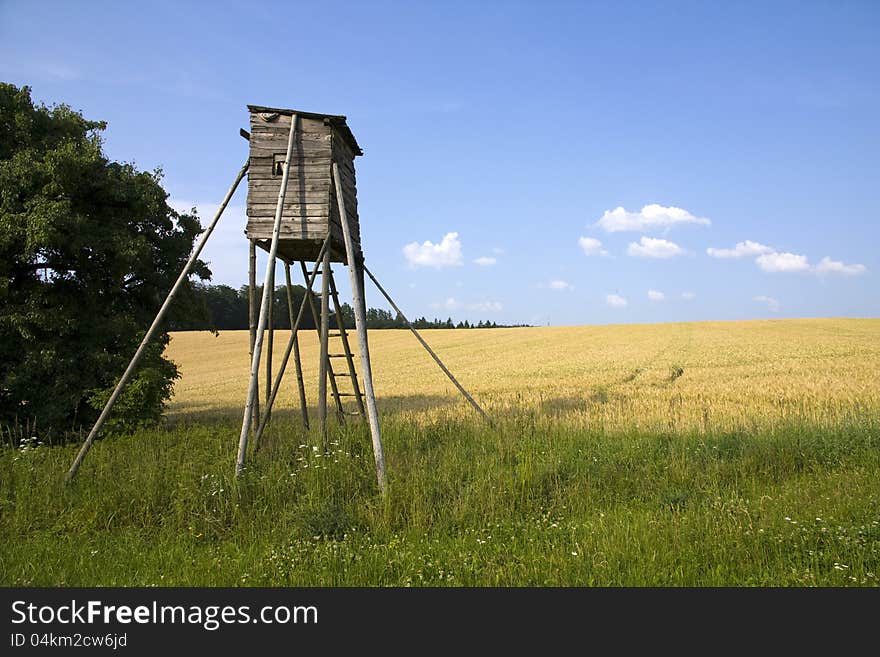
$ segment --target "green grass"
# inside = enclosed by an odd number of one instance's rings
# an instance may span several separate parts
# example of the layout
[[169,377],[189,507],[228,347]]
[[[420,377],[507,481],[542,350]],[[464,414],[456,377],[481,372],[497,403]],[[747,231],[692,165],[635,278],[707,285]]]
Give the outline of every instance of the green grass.
[[407,585],[820,586],[877,586],[880,568],[880,416],[868,411],[836,416],[827,423],[791,414],[777,424],[722,432],[637,430],[605,432],[559,416],[525,412],[509,417],[495,430],[451,411],[418,425],[393,416],[384,419],[383,434],[388,459],[389,493],[384,501],[377,493],[368,433],[362,424],[331,432],[331,453],[321,453],[319,436],[306,434],[284,413],[271,426],[267,447],[252,459],[245,477],[237,481],[232,474],[239,426],[232,420],[189,422],[184,417],[165,427],[96,443],[72,487],[62,483],[76,446],[0,450],[0,585],[269,585],[276,586]]

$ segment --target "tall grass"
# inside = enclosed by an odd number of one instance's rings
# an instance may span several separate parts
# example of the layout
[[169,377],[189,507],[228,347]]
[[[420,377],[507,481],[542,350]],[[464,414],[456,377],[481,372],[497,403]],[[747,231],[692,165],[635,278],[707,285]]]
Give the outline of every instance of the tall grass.
[[[61,483],[77,447],[40,444],[26,425],[6,428],[0,455],[0,584],[39,585],[877,585],[880,574],[880,320],[828,320],[781,321],[425,332],[437,352],[498,423],[493,430],[480,421],[406,331],[375,331],[370,337],[389,479],[388,497],[378,497],[369,437],[363,424],[332,428],[328,453],[318,435],[304,432],[291,404],[292,388],[274,412],[266,443],[239,480],[232,475],[248,369],[247,332],[175,335],[168,351],[184,373],[163,427],[97,442],[72,487]],[[314,334],[304,334],[301,341],[309,398],[314,399],[318,348]]]
[[290,417],[279,417],[268,442],[239,481],[233,475],[236,423],[189,423],[182,417],[175,425],[97,443],[74,486],[65,489],[60,480],[74,453],[72,447],[27,446],[0,454],[0,583],[7,585],[723,585],[877,585],[880,572],[880,415],[860,415],[830,427],[795,418],[766,429],[723,432],[602,432],[538,414],[511,417],[495,429],[453,414],[421,425],[393,419],[384,424],[390,492],[384,500],[377,495],[368,434],[362,424],[333,429],[329,452],[322,452],[318,435],[304,433]]

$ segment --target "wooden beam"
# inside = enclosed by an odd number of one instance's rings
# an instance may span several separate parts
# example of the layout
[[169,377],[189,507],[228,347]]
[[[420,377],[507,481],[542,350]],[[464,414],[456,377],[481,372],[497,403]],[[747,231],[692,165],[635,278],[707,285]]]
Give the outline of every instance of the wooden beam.
[[222,214],[247,171],[249,166],[249,162],[245,162],[225,196],[214,217],[187,261],[131,360],[78,453],[65,478],[66,482],[70,482],[76,474],[90,448],[101,429],[121,392],[134,373],[148,345],[158,330],[174,298],[182,285],[188,278],[190,272],[207,241],[213,232]]
[[277,257],[271,267],[272,274],[269,289],[269,302],[267,316],[267,334],[266,341],[267,345],[266,356],[266,388],[265,392],[266,398],[266,407],[264,412],[266,416],[266,422],[271,410],[268,403],[271,392],[272,382],[273,348],[274,350],[274,280],[275,282],[274,272],[277,261]]
[[[301,359],[298,341],[298,336],[292,335],[293,345],[294,359],[303,423],[305,429],[309,430],[309,423],[307,401],[304,384]],[[290,270],[290,264],[285,261],[286,292],[289,318],[292,333],[293,328],[296,324],[294,319],[292,286]],[[306,301],[305,294],[302,302]]]
[[339,301],[338,294],[334,279],[331,274],[330,281],[330,291],[334,306],[337,326],[343,349],[345,355],[353,390],[357,405],[358,411],[363,418],[367,417],[363,401],[358,382],[357,374],[347,334],[344,325],[344,318],[342,314],[342,307]]
[[[341,402],[332,364],[328,357],[327,364],[327,370],[330,386],[330,390],[335,401],[337,413],[340,422],[344,422],[344,410]],[[319,311],[315,305],[314,300],[314,295],[310,289],[307,293],[310,310],[318,337],[320,342],[321,325]],[[302,272],[305,280],[309,279],[310,273],[307,268],[305,262],[301,261]],[[322,256],[320,252],[315,259],[315,267],[318,268],[318,262],[322,262]],[[333,242],[331,241],[327,249],[332,252]]]
[[398,314],[411,331],[447,376],[455,385],[467,400],[482,416],[491,426],[493,423],[491,419],[473,398],[456,379],[418,332],[406,318],[399,308],[365,265],[364,264],[363,269],[386,299]]
[[283,169],[282,182],[280,186],[273,232],[264,286],[250,375],[249,389],[239,441],[239,446],[235,470],[236,476],[241,476],[245,466],[248,437],[252,416],[252,410],[254,402],[258,395],[256,387],[258,379],[263,336],[266,324],[268,312],[267,304],[270,291],[269,287],[274,279],[274,268],[278,245],[281,220],[289,174],[289,167],[295,141],[297,118],[293,113],[291,120],[286,154]]
[[365,301],[362,276],[359,271],[363,268],[362,255],[355,249],[345,205],[338,165],[334,162],[332,168],[340,218],[344,235],[351,284],[356,327],[358,337],[362,378],[365,395],[365,401],[371,434],[379,491],[384,496],[386,492],[386,479],[384,454],[378,422],[378,414],[373,386],[367,337]]
[[[254,351],[257,321],[256,296],[256,240],[249,240],[250,245],[249,260],[249,328],[249,362],[252,362]],[[260,421],[260,415],[259,396],[258,394],[254,404],[253,415],[253,425],[258,425]]]
[[[322,262],[322,285],[320,327],[320,359],[319,366],[318,411],[323,443],[323,448],[327,448],[327,406],[328,352],[329,320],[329,289],[330,267],[329,250],[325,250]],[[331,235],[328,234],[328,242]]]
[[[295,321],[292,326],[290,335],[274,385],[271,388],[271,393],[269,397],[263,419],[255,433],[255,453],[261,445],[261,438],[269,420],[270,412],[275,403],[292,349],[296,341],[299,327],[307,301],[307,297],[304,297]],[[307,281],[307,290],[310,291],[314,281],[315,273]],[[328,247],[329,242],[325,242],[324,250]]]

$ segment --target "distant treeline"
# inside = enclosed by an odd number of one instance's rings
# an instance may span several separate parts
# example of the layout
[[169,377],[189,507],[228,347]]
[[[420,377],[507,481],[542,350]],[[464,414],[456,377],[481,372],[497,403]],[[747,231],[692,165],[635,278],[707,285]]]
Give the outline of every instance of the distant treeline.
[[[187,304],[189,312],[180,313],[181,318],[172,325],[170,330],[245,330],[249,328],[249,299],[247,286],[242,286],[238,290],[226,285],[213,285],[197,283],[191,287],[190,292],[179,299],[178,303]],[[429,320],[423,316],[412,320],[412,325],[418,329],[441,329],[504,328],[511,327],[488,320],[473,324],[466,320],[455,323],[451,317],[444,320],[437,318]],[[367,327],[371,329],[407,328],[402,318],[385,309],[367,308]],[[274,304],[272,308],[272,323],[276,329],[289,329],[291,325],[285,287],[277,287],[274,292]],[[352,330],[355,326],[353,309],[349,303],[342,303],[341,310],[344,326]],[[305,287],[296,285],[291,288],[293,300],[294,321],[306,291]],[[303,329],[316,329],[316,323],[307,303],[300,325]],[[258,286],[256,292],[257,307],[262,299],[262,286]],[[320,312],[320,301],[315,297],[315,311]],[[335,325],[335,319],[331,318],[331,325]]]

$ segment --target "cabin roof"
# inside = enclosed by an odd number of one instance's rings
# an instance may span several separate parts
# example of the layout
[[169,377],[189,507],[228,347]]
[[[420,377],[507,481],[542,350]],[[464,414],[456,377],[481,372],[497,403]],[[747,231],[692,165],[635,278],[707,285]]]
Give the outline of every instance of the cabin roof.
[[247,105],[248,109],[252,113],[274,112],[279,114],[288,115],[296,114],[306,118],[323,120],[337,129],[352,149],[355,155],[364,155],[362,151],[346,122],[346,117],[342,115],[335,115],[310,112],[293,109],[277,108],[253,105]]

